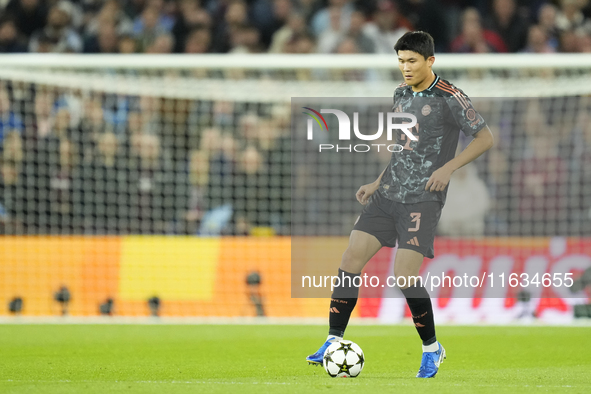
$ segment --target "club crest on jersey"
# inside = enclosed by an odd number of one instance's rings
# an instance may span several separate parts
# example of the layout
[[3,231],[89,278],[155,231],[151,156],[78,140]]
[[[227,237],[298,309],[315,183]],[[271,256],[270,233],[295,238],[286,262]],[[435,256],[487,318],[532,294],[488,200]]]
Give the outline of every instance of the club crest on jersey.
[[430,114],[432,110],[430,105],[426,104],[428,105],[423,106],[423,108],[421,110],[422,115],[425,116],[429,115]]
[[467,119],[471,121],[475,119],[476,118],[476,114],[474,109],[470,108],[466,111],[466,115]]

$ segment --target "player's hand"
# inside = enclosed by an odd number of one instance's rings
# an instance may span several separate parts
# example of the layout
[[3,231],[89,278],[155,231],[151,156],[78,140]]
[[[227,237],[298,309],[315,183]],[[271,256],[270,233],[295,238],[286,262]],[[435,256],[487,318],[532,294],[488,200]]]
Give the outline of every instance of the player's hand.
[[368,203],[369,199],[378,188],[380,186],[373,183],[365,185],[364,185],[360,187],[356,194],[357,199],[362,205],[366,205]]
[[449,183],[451,175],[453,171],[452,171],[445,167],[441,167],[432,173],[424,189],[431,192],[438,191],[443,191]]

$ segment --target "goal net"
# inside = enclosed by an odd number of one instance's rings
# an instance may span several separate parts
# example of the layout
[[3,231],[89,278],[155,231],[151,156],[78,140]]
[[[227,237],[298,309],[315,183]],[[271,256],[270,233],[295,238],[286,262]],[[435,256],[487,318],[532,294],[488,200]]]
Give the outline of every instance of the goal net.
[[[37,315],[58,314],[65,303],[55,296],[63,286],[71,293],[70,314],[93,315],[112,298],[116,314],[143,315],[154,312],[175,316],[234,316],[260,314],[275,316],[324,316],[324,310],[290,298],[289,235],[316,237],[343,247],[361,208],[353,196],[359,186],[375,180],[390,158],[384,152],[363,156],[330,156],[325,163],[313,160],[292,141],[290,128],[302,109],[292,107],[293,97],[390,97],[402,78],[392,56],[252,56],[234,55],[190,56],[48,56],[4,55],[0,62],[0,128],[2,171],[0,207],[2,290],[6,303],[22,297],[25,313]],[[576,254],[587,244],[580,240],[591,235],[591,57],[584,55],[437,55],[434,71],[466,92],[495,135],[496,147],[454,174],[438,232],[440,249],[473,245],[475,237],[496,244],[493,252],[518,245],[517,256],[537,248],[549,256]],[[571,237],[557,250],[552,239],[530,237]],[[376,317],[378,313],[366,305],[360,315]],[[327,256],[337,268],[341,252]],[[292,201],[295,192],[305,196]],[[460,138],[461,148],[470,141]]]

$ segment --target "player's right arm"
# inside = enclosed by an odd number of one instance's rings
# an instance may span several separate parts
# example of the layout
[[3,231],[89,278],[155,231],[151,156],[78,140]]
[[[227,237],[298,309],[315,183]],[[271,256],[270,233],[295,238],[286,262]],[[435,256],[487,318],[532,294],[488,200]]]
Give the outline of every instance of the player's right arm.
[[375,181],[369,184],[364,185],[360,187],[356,194],[357,199],[362,205],[366,205],[370,198],[375,192],[379,187],[382,178],[385,172],[388,167],[386,167]]

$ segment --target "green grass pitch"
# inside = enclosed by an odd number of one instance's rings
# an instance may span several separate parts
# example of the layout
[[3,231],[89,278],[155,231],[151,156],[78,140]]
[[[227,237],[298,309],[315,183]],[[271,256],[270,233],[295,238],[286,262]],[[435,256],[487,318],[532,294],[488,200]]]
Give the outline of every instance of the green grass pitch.
[[435,379],[414,379],[420,363],[420,343],[413,326],[350,326],[346,337],[358,343],[366,354],[366,365],[360,376],[354,379],[330,378],[322,368],[306,365],[305,356],[316,350],[325,337],[326,328],[322,326],[264,325],[1,325],[0,330],[0,393],[330,393],[514,393],[549,392],[591,393],[591,327],[490,327],[438,326],[438,337],[446,348],[448,356]]

